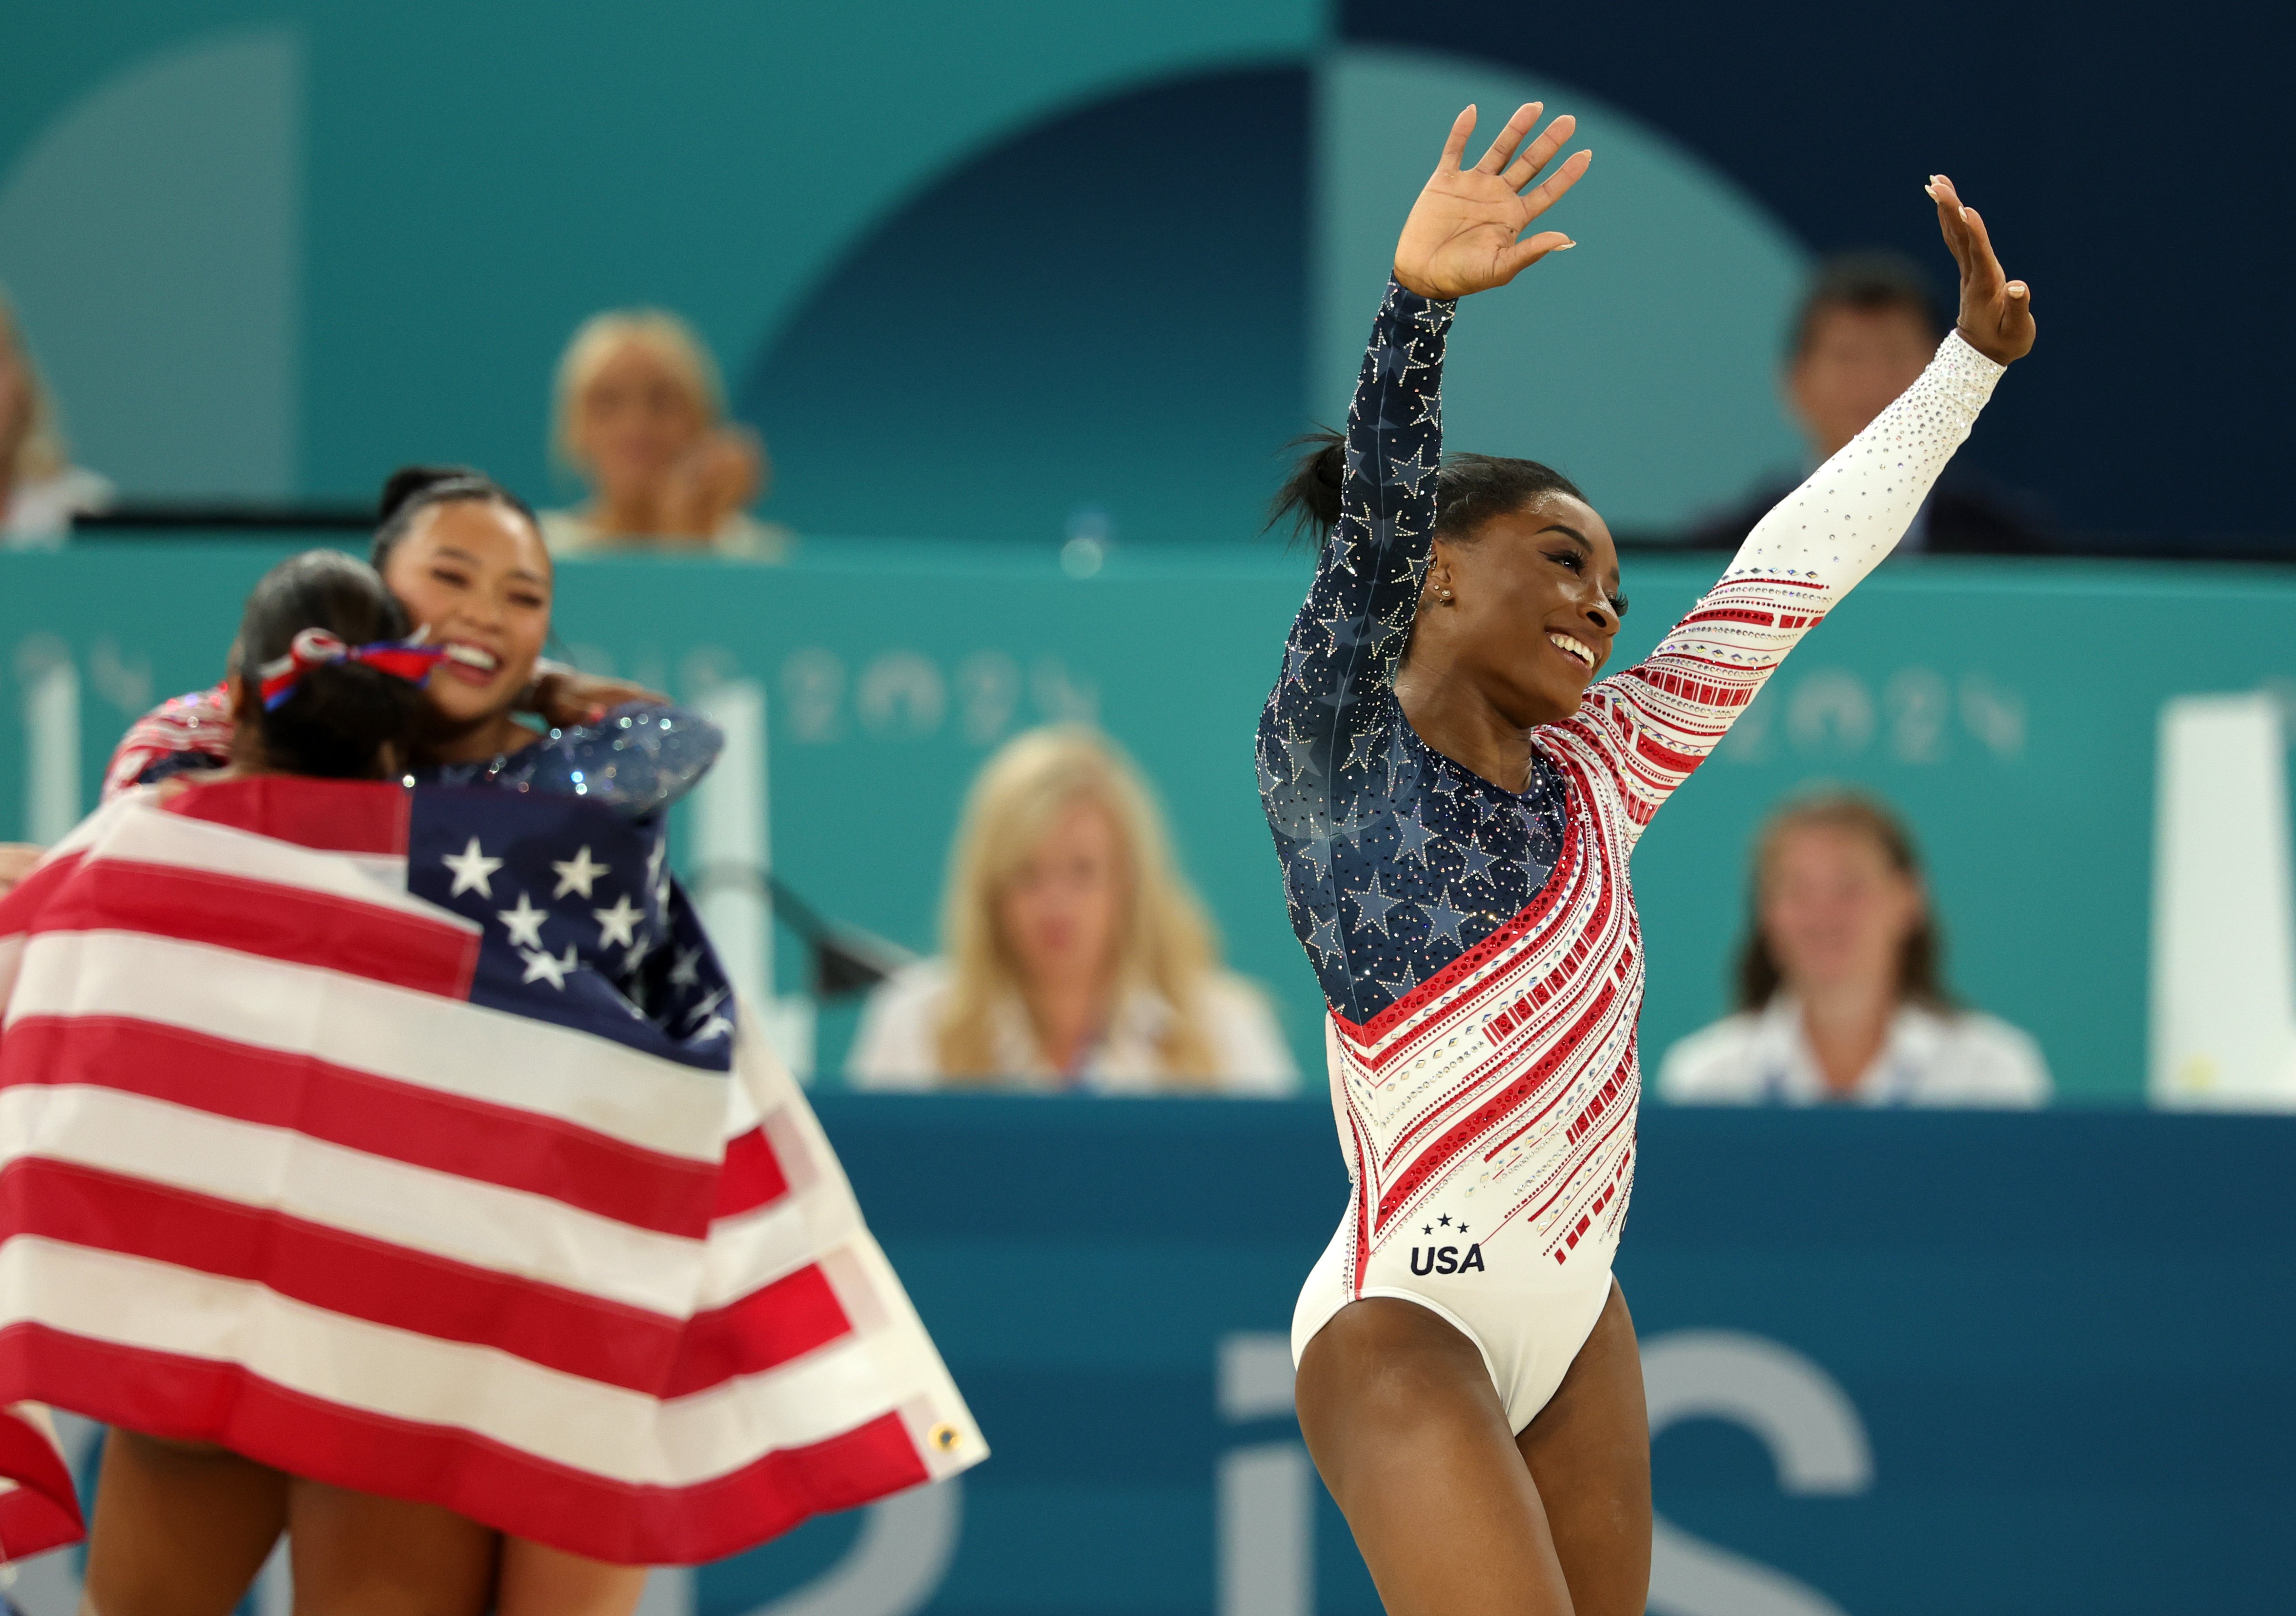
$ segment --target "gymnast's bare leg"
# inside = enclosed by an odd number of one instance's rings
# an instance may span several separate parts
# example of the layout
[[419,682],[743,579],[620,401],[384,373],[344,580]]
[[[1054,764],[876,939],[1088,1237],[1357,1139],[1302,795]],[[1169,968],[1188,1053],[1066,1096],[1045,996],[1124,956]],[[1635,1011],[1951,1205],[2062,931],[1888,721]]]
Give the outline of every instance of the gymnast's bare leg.
[[1477,1347],[1437,1314],[1406,1300],[1373,1297],[1345,1307],[1308,1343],[1298,1369],[1296,1404],[1311,1456],[1347,1518],[1390,1616],[1635,1616],[1643,1610],[1649,1579],[1651,1502],[1647,1424],[1634,1328],[1621,1292],[1614,1285],[1598,1323],[1552,1399],[1519,1435],[1513,1432]]

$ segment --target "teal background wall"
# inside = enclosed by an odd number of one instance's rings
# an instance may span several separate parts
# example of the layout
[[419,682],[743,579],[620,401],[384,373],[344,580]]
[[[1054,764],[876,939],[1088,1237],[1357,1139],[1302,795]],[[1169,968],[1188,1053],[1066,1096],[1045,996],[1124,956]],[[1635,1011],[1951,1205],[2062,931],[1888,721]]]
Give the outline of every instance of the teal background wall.
[[1019,0],[948,9],[876,1],[831,10],[702,4],[358,7],[119,0],[92,29],[75,7],[29,0],[4,26],[12,73],[0,99],[0,263],[87,462],[133,494],[365,497],[396,463],[443,459],[482,464],[544,503],[574,495],[544,450],[550,370],[573,326],[599,307],[660,303],[688,314],[720,355],[738,411],[764,430],[780,472],[767,512],[802,531],[1032,541],[1086,523],[1127,543],[1243,537],[1255,529],[1287,439],[1341,414],[1397,225],[1459,103],[1478,98],[1495,124],[1531,94],[1575,106],[1603,166],[1571,222],[1587,246],[1542,273],[1539,293],[1477,306],[1451,411],[1461,440],[1564,463],[1626,530],[1677,523],[1796,454],[1771,394],[1771,348],[1808,255],[1792,234],[1710,162],[1566,77],[1528,75],[1464,53],[1350,45],[1311,0],[1076,9]]
[[[1743,924],[1745,850],[1759,818],[1785,794],[1823,780],[1874,789],[1907,814],[1927,851],[1957,988],[2039,1037],[2067,1100],[2136,1103],[2143,1093],[2155,717],[2170,694],[2296,685],[2296,570],[1931,561],[1890,562],[1794,654],[1716,756],[1660,816],[1637,852],[1634,874],[1650,948],[1644,1058],[1722,1011],[1726,962]],[[1307,577],[1305,560],[1264,546],[1119,552],[1096,578],[1063,576],[1051,549],[823,542],[782,570],[657,559],[568,565],[561,579],[557,630],[573,659],[691,697],[717,679],[754,677],[767,689],[776,870],[827,913],[922,951],[932,947],[943,863],[962,792],[989,748],[1021,726],[1061,717],[1095,719],[1133,751],[1164,797],[1188,871],[1215,909],[1234,964],[1272,988],[1305,1070],[1321,1071],[1317,993],[1289,928],[1249,758],[1253,726]],[[22,833],[25,695],[41,671],[65,658],[78,673],[85,799],[127,718],[162,695],[214,679],[243,593],[283,546],[121,543],[0,560],[0,838]],[[1630,556],[1626,657],[1641,654],[1713,578],[1714,559]],[[850,1008],[824,1017],[822,1055],[832,1071],[851,1033]],[[781,970],[796,987],[796,950],[782,949]]]
[[[576,322],[600,307],[659,302],[688,313],[720,354],[740,407],[781,451],[769,513],[805,532],[1037,540],[1086,524],[1139,544],[1248,532],[1290,435],[1336,413],[1397,221],[1457,103],[1473,98],[1495,119],[1528,94],[1577,111],[1597,162],[1564,217],[1582,246],[1463,318],[1450,415],[1459,445],[1547,457],[1574,473],[1623,531],[1667,527],[1795,460],[1770,382],[1784,306],[1812,253],[1886,242],[1949,275],[1916,181],[1941,167],[1977,197],[2044,317],[2043,349],[1989,413],[1969,466],[2040,496],[2074,529],[2177,542],[2284,540],[2296,313],[2275,278],[2292,243],[2270,112],[2296,22],[2254,0],[2116,12],[2038,0],[1973,40],[1925,41],[1894,13],[1792,4],[1723,12],[1682,0],[1530,16],[1500,0],[1163,0],[1131,6],[858,0],[848,4],[405,0],[14,0],[0,21],[0,263],[91,463],[134,495],[365,497],[394,464],[422,457],[481,463],[540,499],[564,496],[543,447],[549,368]],[[2232,340],[2191,330],[2163,286],[2202,273]],[[2126,482],[2130,465],[2158,467],[2173,498]],[[2161,119],[2130,128],[2131,95]]]

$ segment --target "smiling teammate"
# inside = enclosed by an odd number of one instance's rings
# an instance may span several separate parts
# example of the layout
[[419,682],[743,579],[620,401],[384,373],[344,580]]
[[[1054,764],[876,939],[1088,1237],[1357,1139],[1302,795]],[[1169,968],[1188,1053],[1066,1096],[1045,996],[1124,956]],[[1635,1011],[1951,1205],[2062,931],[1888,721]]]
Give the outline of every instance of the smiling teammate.
[[1439,381],[1456,298],[1500,285],[1570,241],[1556,232],[1516,238],[1587,171],[1583,151],[1525,194],[1576,126],[1561,117],[1527,145],[1539,107],[1522,107],[1478,164],[1461,168],[1474,109],[1463,112],[1403,231],[1344,436],[1308,458],[1277,504],[1326,534],[1316,575],[1262,719],[1258,749],[1263,802],[1283,862],[1292,921],[1324,989],[1333,1105],[1353,1185],[1348,1214],[1300,1296],[1293,1329],[1299,1413],[1308,1446],[1396,1616],[1640,1612],[1647,1593],[1651,1527],[1647,1431],[1634,1329],[1610,1270],[1633,1178],[1643,960],[1627,859],[1653,813],[1718,742],[1792,644],[1893,547],[2002,373],[2034,340],[2028,288],[2005,280],[1982,223],[1940,176],[1927,186],[1963,277],[1959,323],[1915,384],[1758,525],[1720,581],[1638,666],[1596,683],[1625,610],[1615,546],[1603,520],[1566,477],[1534,462],[1442,454]]
[[[447,654],[424,690],[425,710],[410,762],[425,782],[582,795],[613,803],[637,817],[658,813],[691,789],[715,760],[722,741],[714,726],[641,687],[545,664],[540,658],[551,630],[554,571],[532,511],[491,479],[466,468],[413,466],[394,473],[383,488],[371,562],[428,641]],[[235,730],[230,681],[174,699],[139,718],[117,747],[106,772],[106,798],[134,785],[229,765]],[[554,726],[545,734],[520,721],[521,712],[537,715]],[[0,880],[6,879],[5,849],[0,849]]]

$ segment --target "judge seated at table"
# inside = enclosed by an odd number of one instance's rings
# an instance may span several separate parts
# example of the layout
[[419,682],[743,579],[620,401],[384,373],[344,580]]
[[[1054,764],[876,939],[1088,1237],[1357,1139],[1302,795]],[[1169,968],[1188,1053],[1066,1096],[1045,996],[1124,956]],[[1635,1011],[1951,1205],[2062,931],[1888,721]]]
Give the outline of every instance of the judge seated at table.
[[1222,969],[1210,919],[1174,865],[1164,827],[1144,783],[1107,742],[1081,726],[1055,726],[1020,734],[989,760],[974,783],[957,840],[944,908],[945,956],[906,967],[871,995],[847,1065],[850,1086],[869,1090],[1007,1088],[1127,1095],[1172,1094],[1291,1095],[1299,1074],[1266,998],[1253,984]]
[[1660,1066],[1658,1094],[1672,1103],[2033,1107],[2047,1103],[2052,1086],[2041,1053],[2030,1036],[2002,1021],[1956,1005],[1941,982],[1941,943],[1911,835],[1886,808],[1860,795],[1830,792],[1793,802],[1770,818],[1757,844],[1750,927],[1737,970],[1737,1012],[1672,1046]]

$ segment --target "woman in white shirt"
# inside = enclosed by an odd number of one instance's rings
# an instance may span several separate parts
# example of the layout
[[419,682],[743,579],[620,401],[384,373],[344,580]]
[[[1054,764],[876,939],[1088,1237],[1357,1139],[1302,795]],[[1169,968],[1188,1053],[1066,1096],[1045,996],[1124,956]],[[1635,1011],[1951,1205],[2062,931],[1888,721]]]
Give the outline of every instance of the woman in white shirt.
[[583,323],[561,359],[556,377],[553,448],[559,461],[590,482],[593,498],[579,508],[541,513],[540,525],[553,555],[682,549],[757,561],[783,560],[791,539],[786,529],[752,518],[745,508],[762,496],[770,474],[762,443],[748,428],[726,422],[722,381],[709,352],[683,319],[658,309],[603,311]]
[[1738,966],[1739,1012],[1677,1043],[1666,1054],[1657,1085],[1662,1099],[1677,1103],[2034,1107],[2048,1103],[2052,1085],[2040,1052],[2031,1037],[2000,1020],[1954,1006],[1940,983],[1939,939],[1911,836],[1886,808],[1861,796],[1830,792],[1790,805],[1771,818],[1757,844],[1751,931]]
[[101,510],[111,504],[114,491],[107,480],[71,463],[53,402],[20,335],[5,293],[0,291],[0,547],[48,547],[63,542],[75,514]]
[[994,1086],[1116,1094],[1195,1093],[1280,1095],[1296,1091],[1299,1073],[1266,1001],[1250,983],[1219,968],[1216,939],[1201,905],[1174,866],[1161,819],[1138,775],[1102,737],[1077,726],[1029,731],[1001,748],[974,783],[954,852],[944,915],[945,956],[907,967],[871,996],[847,1064],[848,1079],[857,1089],[893,1090]]

